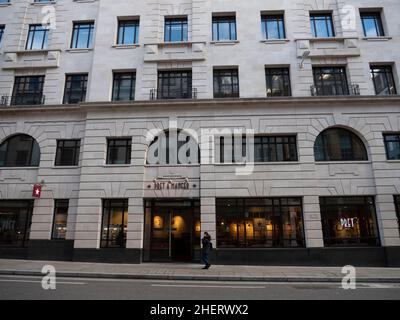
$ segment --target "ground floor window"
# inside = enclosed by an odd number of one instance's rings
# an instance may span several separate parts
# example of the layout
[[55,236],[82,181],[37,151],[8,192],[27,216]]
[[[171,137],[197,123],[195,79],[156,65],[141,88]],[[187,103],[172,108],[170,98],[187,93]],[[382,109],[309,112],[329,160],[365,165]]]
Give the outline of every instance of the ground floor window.
[[248,198],[222,199],[216,199],[217,240],[217,244],[218,248],[235,247],[304,247],[304,237],[302,211],[302,202],[301,198]]
[[0,246],[17,246],[21,247],[26,245],[29,235],[32,212],[33,206],[33,201],[29,200],[28,201],[20,200],[13,201],[9,200],[0,200]]
[[320,197],[321,214],[324,242],[324,246],[379,246],[379,240],[374,201],[374,197]]
[[103,200],[102,230],[101,235],[101,248],[112,247],[120,247],[124,248],[126,245],[127,223],[128,219],[128,199],[116,199],[110,200]]
[[399,230],[400,233],[400,195],[395,195],[394,197],[396,212],[397,219]]
[[61,199],[63,200],[57,199],[59,200],[55,200],[54,211],[53,227],[52,234],[52,239],[64,239],[66,238],[67,226],[67,218],[68,214],[69,200]]

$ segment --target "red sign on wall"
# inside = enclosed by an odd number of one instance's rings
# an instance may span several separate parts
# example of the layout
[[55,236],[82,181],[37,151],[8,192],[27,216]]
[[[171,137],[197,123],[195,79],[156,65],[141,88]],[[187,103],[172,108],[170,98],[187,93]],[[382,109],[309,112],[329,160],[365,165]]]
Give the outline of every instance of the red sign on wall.
[[41,189],[43,187],[39,184],[35,184],[33,188],[32,196],[35,198],[40,198],[41,194]]

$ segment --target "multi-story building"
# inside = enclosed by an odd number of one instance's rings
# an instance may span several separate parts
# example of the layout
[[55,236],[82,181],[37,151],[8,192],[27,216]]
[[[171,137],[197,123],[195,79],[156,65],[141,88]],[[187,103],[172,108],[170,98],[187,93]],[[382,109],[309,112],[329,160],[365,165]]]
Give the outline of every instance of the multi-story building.
[[399,217],[400,213],[400,73],[400,3],[396,0],[247,0],[153,0],[57,0],[53,1],[1,0],[0,6],[0,257],[129,262],[198,260],[201,232],[208,231],[213,239],[212,262],[217,263],[315,265],[400,265]]

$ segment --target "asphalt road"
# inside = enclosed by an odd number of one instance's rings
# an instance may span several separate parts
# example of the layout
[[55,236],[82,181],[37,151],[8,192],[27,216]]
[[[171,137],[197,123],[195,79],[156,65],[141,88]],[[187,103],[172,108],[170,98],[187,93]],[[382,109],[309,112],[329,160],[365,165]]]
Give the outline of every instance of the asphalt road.
[[288,299],[310,299],[314,300],[321,299],[371,299],[400,300],[400,284],[358,284],[355,290],[343,290],[340,284],[326,283],[276,283],[244,282],[220,282],[186,281],[133,280],[113,279],[57,278],[55,290],[43,290],[40,277],[14,276],[0,276],[0,300],[39,299],[111,299],[176,300],[245,300]]

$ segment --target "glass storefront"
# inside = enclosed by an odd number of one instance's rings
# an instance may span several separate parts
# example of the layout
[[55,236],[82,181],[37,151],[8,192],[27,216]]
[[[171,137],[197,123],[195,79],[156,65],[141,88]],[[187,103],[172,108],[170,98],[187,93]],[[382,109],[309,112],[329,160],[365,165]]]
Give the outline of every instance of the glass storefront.
[[266,247],[304,247],[304,236],[302,212],[302,202],[301,198],[244,198],[224,199],[216,199],[217,243],[218,248],[241,247],[263,248]]
[[103,200],[103,214],[102,221],[101,244],[101,248],[115,247],[119,247],[124,248],[126,245],[127,225],[128,221],[128,199],[114,199],[112,200]]
[[33,200],[0,200],[0,246],[5,246],[22,247],[26,245],[29,235],[31,220],[33,205]]
[[325,246],[379,246],[380,244],[375,210],[374,197],[355,197],[320,197],[320,204],[324,243]]

